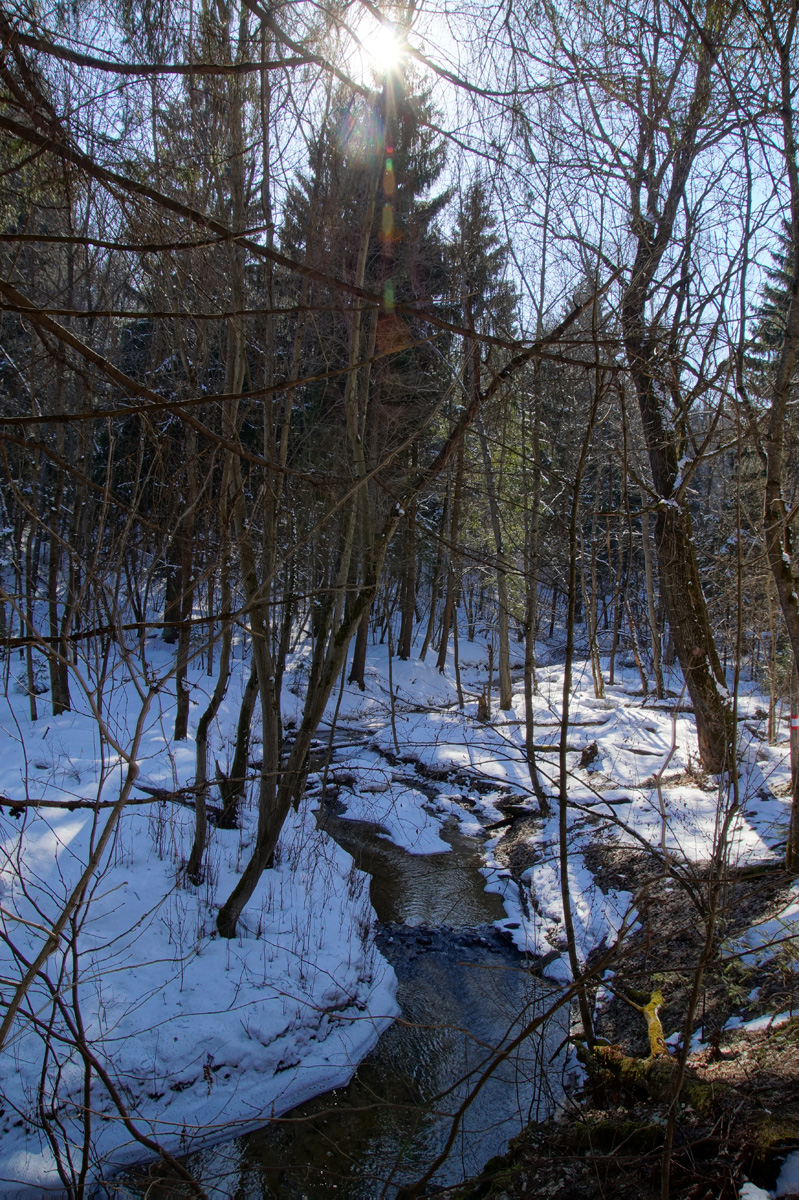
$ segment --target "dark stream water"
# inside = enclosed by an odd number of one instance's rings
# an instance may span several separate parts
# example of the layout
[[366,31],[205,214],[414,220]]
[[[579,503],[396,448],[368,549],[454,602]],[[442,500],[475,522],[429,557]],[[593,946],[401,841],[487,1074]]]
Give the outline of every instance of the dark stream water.
[[[417,1179],[445,1145],[454,1112],[479,1077],[493,1051],[507,1043],[545,1005],[549,990],[491,924],[506,914],[498,897],[485,892],[477,840],[460,834],[454,825],[445,835],[452,852],[426,856],[411,855],[386,840],[375,827],[327,813],[319,821],[371,876],[371,899],[381,925],[377,944],[396,970],[402,1015],[358,1068],[350,1084],[299,1107],[261,1129],[191,1155],[184,1161],[211,1197],[319,1199],[335,1195],[360,1200],[394,1195],[399,1184]],[[478,1172],[490,1156],[503,1152],[510,1137],[551,1102],[552,1057],[565,1035],[565,1015],[559,1015],[526,1041],[491,1076],[467,1110],[447,1161],[434,1178],[438,1185],[454,1184]],[[148,1196],[183,1195],[181,1187],[165,1181],[148,1192]],[[146,1194],[134,1186],[128,1195]]]

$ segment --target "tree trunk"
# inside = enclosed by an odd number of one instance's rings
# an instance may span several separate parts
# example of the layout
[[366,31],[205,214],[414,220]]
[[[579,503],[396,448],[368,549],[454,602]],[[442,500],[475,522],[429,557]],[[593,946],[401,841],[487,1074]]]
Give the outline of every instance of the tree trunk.
[[179,620],[175,674],[176,710],[174,738],[178,741],[187,739],[190,707],[190,693],[187,677],[190,652],[191,630],[191,617],[193,609],[194,585],[193,581],[196,519],[197,489],[196,455],[197,449],[197,436],[194,428],[187,431],[185,454],[187,480],[180,543],[180,593],[177,605]]
[[656,691],[656,697],[661,700],[665,693],[662,669],[661,654],[661,637],[658,620],[655,600],[654,581],[648,510],[644,509],[641,514],[642,542],[645,572],[648,620],[649,624]]
[[[618,540],[614,577],[614,586],[611,600],[614,612],[612,639],[610,652],[608,684],[613,687],[615,683],[615,663],[618,650],[621,632],[621,611],[626,595],[630,563],[630,556],[625,560],[621,536]],[[609,566],[612,561],[612,540],[610,534],[610,523],[608,519],[606,527],[606,542]]]
[[[573,979],[577,979],[581,970],[574,926],[568,873],[570,849],[568,842],[568,778],[567,761],[568,727],[574,648],[575,611],[579,590],[577,577],[578,529],[582,476],[592,437],[601,392],[596,387],[584,438],[573,481],[568,541],[568,569],[566,638],[559,747],[559,775],[558,808],[560,888],[569,963]],[[578,999],[583,1032],[589,1046],[593,1046],[594,1036],[591,1008],[585,986],[578,988]]]
[[729,709],[720,689],[725,688],[722,669],[716,651],[702,590],[692,536],[689,513],[660,507],[657,514],[655,536],[660,571],[661,589],[677,656],[682,668],[695,713],[700,753],[704,767],[713,774],[730,767],[731,721]]
[[368,609],[363,615],[357,629],[350,672],[347,682],[356,684],[361,691],[365,691],[365,669],[368,645],[368,637],[370,621],[370,612]]
[[244,794],[248,767],[251,724],[258,692],[258,680],[256,671],[253,667],[248,678],[243,695],[239,713],[233,759],[229,775],[224,775],[217,764],[216,776],[222,802],[222,816],[220,820],[220,827],[228,829],[238,828],[238,805]]
[[[198,721],[196,736],[195,797],[195,835],[186,870],[189,881],[197,886],[202,880],[202,861],[206,843],[207,831],[206,805],[208,736],[211,724],[218,712],[226,693],[230,675],[230,664],[232,640],[232,626],[228,618],[222,632],[218,675],[214,691],[206,708]],[[224,552],[221,570],[221,604],[223,613],[230,612],[231,600],[229,581],[229,565]]]
[[[534,378],[534,410],[531,440],[532,458],[532,479],[531,502],[525,513],[526,526],[525,537],[525,613],[524,636],[525,653],[524,668],[525,736],[525,753],[532,787],[538,803],[541,816],[545,818],[550,815],[549,800],[537,769],[535,746],[534,695],[537,690],[535,668],[535,647],[537,620],[540,553],[540,515],[541,489],[540,450],[540,424],[541,402],[540,364],[536,364]],[[528,458],[524,458],[526,475]],[[525,485],[525,496],[529,491]]]
[[[783,156],[789,185],[792,252],[792,279],[783,342],[775,377],[765,445],[766,479],[763,524],[767,554],[793,655],[794,681],[799,671],[799,584],[793,568],[793,539],[784,491],[785,437],[789,400],[795,390],[797,367],[799,363],[799,174],[793,104],[796,67],[792,54],[793,45],[779,43],[776,28],[772,23],[770,29],[779,63],[783,136]],[[799,870],[799,771],[793,770],[792,808],[786,854],[786,870]],[[796,26],[797,6],[794,2],[789,22],[792,37]]]
[[437,668],[440,673],[444,672],[446,665],[448,646],[454,600],[458,585],[456,572],[455,551],[459,534],[464,466],[464,444],[461,440],[457,454],[449,537],[447,580],[437,663]]
[[[377,329],[376,322],[372,323],[370,331],[371,346],[366,365],[359,371],[355,368],[361,357],[361,333],[363,306],[358,303],[353,310],[351,320],[348,372],[345,385],[344,404],[352,472],[355,478],[364,480],[354,497],[360,519],[359,524],[362,557],[365,565],[372,553],[371,516],[364,446],[362,411],[359,405],[359,382],[364,374],[364,400],[368,385],[369,361],[373,353],[373,344]],[[374,220],[379,176],[375,170],[367,195],[361,232],[361,239],[354,281],[357,287],[363,287],[368,251]],[[365,690],[365,668],[368,643],[369,613],[368,608],[364,613],[358,628],[349,678],[349,682],[357,684],[361,691]],[[368,567],[364,566],[364,575],[368,575]]]
[[235,936],[237,923],[244,907],[254,892],[263,871],[272,857],[282,828],[295,797],[303,791],[309,750],[334,684],[345,663],[352,633],[372,604],[385,553],[392,531],[391,523],[382,537],[382,547],[376,557],[372,578],[360,591],[356,599],[346,610],[342,624],[333,631],[329,617],[326,623],[328,632],[332,633],[315,679],[309,678],[302,722],[284,768],[281,772],[279,785],[265,821],[260,822],[254,852],[231,894],[221,907],[217,919],[217,926],[221,936],[231,938]]
[[580,589],[583,599],[595,696],[599,698],[604,697],[604,682],[597,639],[598,623],[598,606],[596,593],[597,581],[596,563],[597,551],[596,524],[596,510],[592,518],[591,549],[591,573],[592,585],[590,591],[586,580],[585,557],[582,530],[578,529],[580,572]]
[[441,575],[445,554],[445,542],[448,512],[448,501],[445,495],[439,526],[436,550],[436,556],[431,585],[430,607],[427,627],[423,644],[420,653],[420,661],[424,662],[428,650],[434,634]]
[[164,619],[162,640],[165,644],[172,645],[177,641],[181,617],[181,597],[182,593],[181,570],[181,553],[178,535],[174,535],[170,540],[167,550],[167,556],[165,586]]
[[799,671],[794,667],[791,686],[790,731],[791,796],[792,800],[786,848],[786,870],[795,871],[799,866]]
[[[724,677],[717,653],[701,584],[690,513],[685,498],[679,493],[677,435],[657,381],[663,376],[657,360],[657,345],[648,322],[649,293],[659,265],[672,239],[676,219],[685,198],[687,184],[696,154],[698,134],[711,100],[711,76],[716,57],[715,16],[709,15],[708,37],[698,36],[692,95],[677,139],[667,148],[665,161],[658,162],[654,124],[648,114],[642,115],[639,130],[639,157],[644,167],[630,178],[632,224],[637,240],[636,255],[622,301],[622,335],[642,422],[655,492],[659,498],[655,526],[661,593],[674,643],[694,709],[700,753],[705,769],[714,774],[730,768],[733,730]],[[660,208],[660,216],[650,216],[652,208]]]
[[410,659],[412,647],[414,618],[416,599],[416,549],[415,540],[416,508],[415,500],[408,510],[405,555],[400,634],[397,649],[397,656],[401,661]]
[[31,722],[36,722],[38,716],[36,700],[36,687],[32,641],[37,634],[34,612],[37,586],[38,566],[38,553],[33,553],[40,536],[38,524],[35,535],[33,529],[29,529],[25,547],[24,581],[25,585],[25,628],[28,639],[25,648],[26,674],[30,716]]
[[48,551],[48,605],[49,623],[52,651],[48,657],[53,715],[57,716],[70,710],[70,702],[67,669],[63,656],[65,648],[59,635],[59,605],[58,596],[61,554],[61,541],[56,527],[59,520],[63,490],[62,472],[58,470],[52,506],[50,533]]
[[499,706],[503,711],[513,710],[510,662],[507,577],[508,565],[505,556],[499,501],[488,443],[482,419],[477,418],[477,429],[481,445],[490,516],[497,560],[496,572],[498,603],[498,670],[500,690]]

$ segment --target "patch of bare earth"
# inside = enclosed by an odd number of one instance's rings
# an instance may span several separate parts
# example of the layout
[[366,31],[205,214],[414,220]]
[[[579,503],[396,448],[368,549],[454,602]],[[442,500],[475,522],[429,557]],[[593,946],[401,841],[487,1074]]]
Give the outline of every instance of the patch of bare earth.
[[[716,921],[718,952],[704,974],[693,1033],[702,1032],[703,1048],[689,1057],[683,1088],[675,1101],[676,1058],[649,1060],[647,1028],[641,1013],[629,1000],[641,1001],[658,988],[663,994],[662,1022],[665,1037],[682,1030],[708,921],[713,888],[705,868],[680,868],[669,874],[648,854],[605,843],[586,852],[586,863],[601,889],[629,890],[636,896],[641,922],[619,956],[598,1011],[596,1034],[609,1044],[587,1074],[582,1091],[572,1096],[557,1120],[528,1126],[503,1158],[491,1160],[481,1177],[456,1193],[463,1200],[484,1197],[507,1200],[532,1197],[619,1200],[654,1200],[661,1196],[662,1145],[669,1111],[674,1104],[677,1116],[670,1190],[671,1200],[735,1200],[745,1179],[772,1188],[786,1151],[799,1147],[799,1017],[790,1018],[778,1027],[757,1030],[723,1029],[732,1015],[745,1022],[762,1014],[799,1014],[799,985],[796,946],[786,945],[761,969],[724,950],[755,923],[773,917],[786,904],[792,880],[783,870],[729,871],[719,890]],[[507,856],[521,861],[521,851],[512,837]]]

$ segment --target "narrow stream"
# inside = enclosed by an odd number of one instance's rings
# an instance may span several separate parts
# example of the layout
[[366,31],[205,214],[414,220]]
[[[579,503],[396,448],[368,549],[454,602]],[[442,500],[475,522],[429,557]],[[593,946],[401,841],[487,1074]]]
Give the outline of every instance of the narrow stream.
[[[491,923],[505,916],[500,898],[484,891],[479,840],[459,834],[454,820],[444,834],[452,852],[427,856],[411,855],[381,836],[379,828],[326,812],[319,822],[371,877],[371,901],[379,919],[378,946],[397,972],[402,1017],[381,1038],[374,1051],[361,1063],[348,1086],[312,1100],[259,1130],[189,1156],[184,1162],[211,1197],[323,1200],[335,1194],[354,1200],[394,1196],[399,1185],[417,1179],[442,1149],[451,1127],[451,1116],[476,1081],[492,1051],[513,1039],[546,1002],[549,987],[529,970],[519,953],[504,942]],[[437,1185],[454,1184],[478,1172],[530,1118],[547,1109],[559,1091],[550,1060],[565,1036],[565,1016],[559,1015],[502,1063],[469,1106],[447,1162],[434,1178]],[[147,1195],[182,1195],[180,1188],[165,1182]],[[131,1189],[127,1194],[144,1196],[145,1190]]]

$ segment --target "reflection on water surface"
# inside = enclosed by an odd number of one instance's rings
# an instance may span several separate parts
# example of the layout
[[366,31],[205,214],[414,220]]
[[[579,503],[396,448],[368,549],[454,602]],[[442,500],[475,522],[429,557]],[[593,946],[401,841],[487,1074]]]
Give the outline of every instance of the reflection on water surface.
[[[512,1040],[546,1002],[548,987],[526,969],[522,957],[499,937],[491,923],[505,916],[500,898],[484,891],[478,843],[452,829],[445,834],[452,852],[428,856],[411,855],[386,840],[375,827],[327,813],[319,821],[371,876],[371,901],[381,922],[377,944],[396,970],[402,1015],[358,1068],[349,1085],[302,1105],[257,1131],[188,1156],[186,1164],[211,1197],[321,1199],[336,1194],[355,1200],[394,1195],[399,1184],[416,1179],[445,1145],[452,1117],[495,1050]],[[565,1036],[565,1015],[552,1019],[542,1035],[534,1034],[496,1070],[467,1110],[447,1162],[435,1178],[438,1184],[454,1183],[474,1174],[515,1135],[543,1101],[542,1085],[551,1057]],[[148,1195],[181,1195],[181,1188],[165,1180]],[[130,1196],[143,1196],[146,1189],[128,1185]]]

